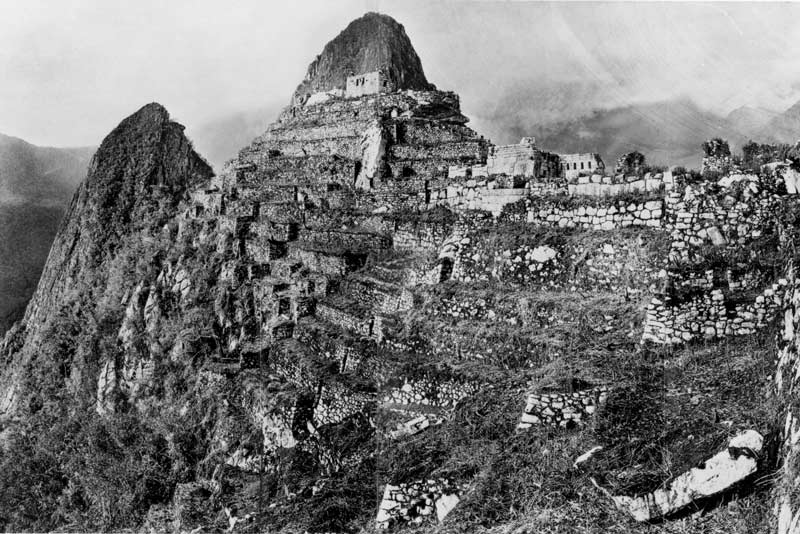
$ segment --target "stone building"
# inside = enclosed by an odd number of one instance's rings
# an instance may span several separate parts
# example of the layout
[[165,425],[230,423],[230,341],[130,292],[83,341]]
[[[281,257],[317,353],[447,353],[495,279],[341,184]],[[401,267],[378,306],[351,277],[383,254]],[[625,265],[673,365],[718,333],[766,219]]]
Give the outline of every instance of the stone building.
[[605,169],[604,162],[598,153],[580,153],[578,154],[559,154],[560,161],[563,174],[566,179],[572,179],[578,177],[581,172],[592,174],[603,174]]
[[487,159],[487,175],[495,175],[520,176],[532,178],[553,178],[558,176],[560,172],[559,157],[558,155],[542,151],[537,148],[533,137],[523,137],[519,144],[494,146],[490,147]]
[[347,77],[346,82],[345,97],[352,98],[384,92],[393,92],[396,86],[384,70],[378,70]]

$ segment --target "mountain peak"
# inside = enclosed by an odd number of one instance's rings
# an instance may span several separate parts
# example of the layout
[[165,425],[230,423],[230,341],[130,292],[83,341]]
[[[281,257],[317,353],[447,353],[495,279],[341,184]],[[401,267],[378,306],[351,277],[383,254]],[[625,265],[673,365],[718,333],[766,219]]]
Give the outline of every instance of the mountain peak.
[[170,121],[170,117],[168,112],[165,107],[158,103],[152,102],[142,107],[138,110],[124,119],[112,132],[108,137],[113,138],[115,133],[132,129],[159,129]]
[[347,77],[354,75],[383,69],[398,90],[406,89],[425,90],[434,88],[426,79],[420,60],[403,26],[390,16],[373,12],[369,12],[359,18],[354,20],[335,38],[326,44],[321,54],[310,64],[305,78],[295,91],[293,101],[316,92],[345,87]]

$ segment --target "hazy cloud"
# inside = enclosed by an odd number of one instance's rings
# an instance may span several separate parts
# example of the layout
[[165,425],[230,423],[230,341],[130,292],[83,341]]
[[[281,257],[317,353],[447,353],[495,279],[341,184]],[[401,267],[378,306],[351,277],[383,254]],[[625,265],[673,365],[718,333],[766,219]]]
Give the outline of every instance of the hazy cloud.
[[591,3],[320,1],[292,2],[180,0],[141,0],[134,2],[115,0],[0,0],[0,132],[18,136],[37,144],[64,145],[96,144],[122,118],[149,101],[159,101],[190,129],[241,110],[258,109],[286,102],[316,53],[352,19],[371,9],[388,13],[404,24],[423,62],[428,78],[441,88],[460,92],[465,113],[476,118],[477,127],[487,108],[511,91],[525,109],[507,110],[533,118],[687,96],[704,108],[723,113],[745,104],[782,110],[799,99],[800,41],[796,25],[800,4]]

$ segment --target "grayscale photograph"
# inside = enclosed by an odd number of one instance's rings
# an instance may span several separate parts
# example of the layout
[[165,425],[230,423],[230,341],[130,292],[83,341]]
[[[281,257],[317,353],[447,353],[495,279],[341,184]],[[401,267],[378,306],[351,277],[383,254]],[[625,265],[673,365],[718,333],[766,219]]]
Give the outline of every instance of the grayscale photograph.
[[795,269],[800,269],[800,2],[551,2],[496,0],[0,0],[0,532],[155,534],[800,534],[800,285]]

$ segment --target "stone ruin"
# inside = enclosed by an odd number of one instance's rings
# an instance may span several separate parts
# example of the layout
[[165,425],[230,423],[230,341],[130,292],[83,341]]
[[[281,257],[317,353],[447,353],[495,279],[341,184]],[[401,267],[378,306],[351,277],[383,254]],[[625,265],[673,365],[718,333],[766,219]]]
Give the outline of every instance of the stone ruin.
[[702,162],[701,173],[714,172],[722,174],[729,173],[733,167],[733,160],[729,146],[726,140],[718,138],[714,138],[703,143],[704,156]]
[[390,484],[385,486],[376,521],[378,528],[383,529],[389,528],[391,524],[399,521],[420,524],[435,515],[440,523],[458,503],[465,488],[454,484],[446,479],[439,479],[404,483],[395,486]]
[[381,69],[375,71],[347,77],[344,96],[347,98],[356,98],[367,95],[391,92],[395,91],[395,82],[390,78],[385,70]]
[[[123,300],[124,316],[116,336],[121,358],[98,362],[96,410],[105,417],[127,401],[133,409],[151,394],[158,370],[199,367],[193,386],[220,414],[211,431],[219,472],[229,469],[239,477],[280,473],[282,453],[295,451],[308,466],[314,487],[283,488],[269,505],[278,507],[306,492],[320,499],[321,480],[363,465],[374,451],[364,451],[374,436],[389,438],[387,447],[407,445],[442,430],[461,406],[496,390],[466,371],[510,354],[505,339],[482,340],[477,327],[489,325],[504,336],[522,324],[540,331],[571,325],[596,336],[621,331],[639,348],[750,334],[786,315],[776,386],[790,396],[797,371],[797,292],[792,275],[777,276],[778,265],[746,276],[730,261],[724,274],[704,262],[709,251],[732,255],[769,236],[790,243],[794,229],[782,227],[777,215],[797,204],[796,191],[766,175],[712,182],[669,173],[641,174],[645,158],[630,154],[617,169],[621,178],[580,174],[569,184],[562,163],[601,165],[596,155],[559,156],[538,150],[532,137],[510,146],[493,146],[468,127],[456,93],[383,83],[380,72],[346,79],[346,85],[296,100],[213,180],[199,185],[164,231],[168,247],[155,275],[143,274]],[[754,472],[753,454],[764,444],[750,433],[657,491],[637,496],[613,495],[614,502],[638,520],[649,520],[688,506],[696,497],[717,494]],[[603,368],[583,390],[563,392],[512,390],[521,438],[542,431],[574,436],[589,422],[602,418],[618,376]],[[374,517],[378,527],[445,519],[478,479],[437,478],[434,464],[429,479],[408,481],[397,472],[364,482],[384,491]],[[148,516],[178,525],[179,530],[200,522],[196,513],[221,497],[223,484],[200,477],[176,488],[172,512],[154,506]],[[637,312],[637,324],[621,327],[610,309],[590,327],[567,315],[570,303],[592,294],[618,298]],[[796,415],[787,410],[784,455],[793,459],[800,440]],[[797,507],[789,493],[780,500],[782,533],[798,523]],[[366,438],[353,448],[334,439],[348,425],[362,429]],[[160,327],[187,314],[194,320],[175,336],[161,336]],[[540,348],[515,348],[527,366],[535,366]],[[548,305],[527,302],[533,291],[555,295]],[[2,398],[3,413],[15,402],[15,389],[7,388]],[[495,365],[506,379],[529,368]],[[647,245],[662,238],[666,245],[647,258]],[[787,462],[780,476],[795,481],[794,462]],[[421,341],[413,329],[436,325]],[[310,81],[329,81],[310,68]],[[713,157],[727,157],[718,142]],[[489,282],[496,294],[478,293]],[[698,479],[715,479],[713,484],[695,486]]]
[[569,181],[577,178],[583,173],[604,175],[605,165],[599,154],[595,153],[579,153],[577,154],[559,154],[559,157],[564,177]]
[[534,425],[541,425],[565,428],[573,427],[577,425],[584,424],[587,418],[595,413],[599,407],[606,402],[609,390],[608,386],[599,386],[594,388],[578,391],[568,394],[551,393],[547,394],[529,394],[527,400],[523,415],[517,428],[521,430],[527,429]]

